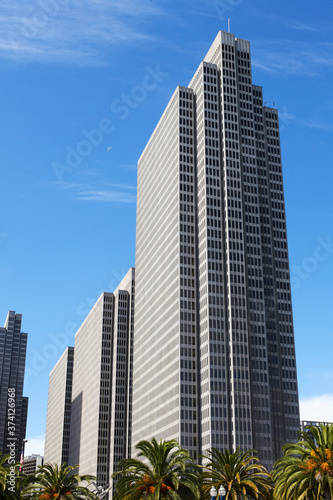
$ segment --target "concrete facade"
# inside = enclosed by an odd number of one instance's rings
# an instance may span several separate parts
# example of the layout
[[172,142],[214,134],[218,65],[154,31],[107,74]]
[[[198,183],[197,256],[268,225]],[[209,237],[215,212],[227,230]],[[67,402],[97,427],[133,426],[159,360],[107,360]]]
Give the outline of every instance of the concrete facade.
[[177,439],[195,457],[213,447],[220,449],[230,448],[256,449],[262,462],[270,468],[280,455],[282,444],[297,438],[299,427],[299,410],[286,226],[278,119],[278,110],[263,106],[262,88],[252,84],[250,43],[220,31],[188,87],[177,88],[140,158],[138,165],[136,263],[136,298],[133,377],[133,445],[141,439]]
[[132,393],[132,381],[131,377],[132,367],[133,325],[134,301],[134,279],[135,269],[131,268],[114,293],[102,293],[76,334],[73,378],[69,448],[69,465],[79,465],[79,474],[91,474],[97,477],[96,484],[106,489],[110,484],[110,477],[120,460],[127,457],[131,444],[130,438]]
[[9,311],[3,328],[0,328],[0,452],[7,454],[14,453],[15,460],[19,463],[25,437],[28,406],[28,398],[23,397],[23,389],[26,357],[27,341],[28,334],[21,332],[22,315],[14,313],[16,311]]
[[63,354],[49,376],[49,385],[47,415],[44,453],[45,461],[54,464],[68,463],[69,459],[69,448],[71,409],[72,386],[73,376],[74,348],[69,346]]
[[35,454],[24,457],[24,461],[22,467],[22,472],[26,475],[33,475],[38,469],[38,467],[42,466],[44,462],[43,456]]

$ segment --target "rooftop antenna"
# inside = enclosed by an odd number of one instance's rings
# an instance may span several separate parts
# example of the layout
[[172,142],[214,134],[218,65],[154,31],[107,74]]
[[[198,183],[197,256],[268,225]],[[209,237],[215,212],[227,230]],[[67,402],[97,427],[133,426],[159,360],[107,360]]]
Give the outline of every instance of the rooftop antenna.
[[230,34],[230,18],[228,18],[228,31]]

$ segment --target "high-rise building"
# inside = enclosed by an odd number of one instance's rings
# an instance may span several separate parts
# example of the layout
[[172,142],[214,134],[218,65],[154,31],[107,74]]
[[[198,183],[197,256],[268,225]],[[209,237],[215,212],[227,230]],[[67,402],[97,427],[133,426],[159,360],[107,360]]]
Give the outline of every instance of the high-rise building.
[[175,438],[195,457],[213,447],[220,449],[257,449],[260,459],[269,467],[280,454],[283,443],[296,439],[299,426],[299,410],[288,255],[278,117],[277,110],[263,105],[262,88],[252,84],[250,43],[229,33],[220,31],[188,87],[177,87],[138,162],[136,264],[136,292],[133,385],[132,443],[153,437],[166,439]]
[[[79,474],[91,474],[97,477],[96,484],[106,489],[110,484],[110,477],[120,460],[127,457],[131,448],[131,439],[132,371],[132,356],[134,317],[135,269],[131,268],[117,288],[113,293],[102,293],[76,334],[73,360],[73,348],[67,348],[50,375],[48,405],[48,411],[45,443],[45,461],[53,463],[65,461],[70,465],[79,465]],[[70,417],[70,430],[66,427]],[[71,400],[70,412],[67,404]]]
[[74,347],[67,347],[63,354],[51,372],[49,378],[49,387],[46,428],[44,457],[46,462],[59,465],[64,463],[68,464],[69,456],[70,423],[71,419],[71,405],[72,391],[74,352]]
[[14,312],[9,310],[4,327],[0,329],[0,452],[11,455],[18,463],[21,455],[26,432],[26,426],[28,406],[28,398],[23,396],[23,389],[26,357],[27,341],[27,333],[21,332],[22,315]]

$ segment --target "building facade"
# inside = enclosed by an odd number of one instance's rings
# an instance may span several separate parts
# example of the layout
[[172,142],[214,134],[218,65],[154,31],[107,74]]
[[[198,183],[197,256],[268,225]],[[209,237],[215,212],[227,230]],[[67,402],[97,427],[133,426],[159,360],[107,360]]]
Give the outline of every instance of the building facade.
[[220,31],[188,87],[177,88],[140,158],[138,165],[136,263],[136,295],[133,382],[133,445],[141,439],[160,438],[175,438],[196,457],[212,447],[220,449],[256,449],[262,462],[271,467],[280,454],[283,443],[296,439],[299,428],[299,411],[288,255],[278,118],[277,110],[263,106],[262,88],[252,84],[250,44],[230,34]]
[[[71,401],[71,418],[69,438],[69,449],[68,464],[73,465],[79,464],[79,474],[90,474],[96,476],[96,484],[106,489],[110,486],[111,476],[120,460],[128,456],[131,445],[131,440],[132,370],[132,360],[135,271],[132,267],[113,293],[102,293],[78,331],[75,337],[73,379]],[[63,355],[51,374],[48,406],[50,410],[56,406],[64,409],[64,390],[60,396],[52,389],[52,385],[56,384],[56,379],[63,378],[65,364]],[[49,462],[49,451],[56,435],[54,429],[60,428],[55,418],[51,417],[46,432],[46,443],[45,460]]]
[[305,429],[309,426],[315,426],[319,427],[321,424],[328,425],[333,425],[333,422],[312,421],[306,421],[302,420],[300,424],[301,430],[303,432],[307,430]]
[[23,396],[23,389],[26,357],[27,341],[28,334],[21,332],[22,315],[14,313],[16,311],[9,311],[3,328],[0,328],[0,451],[4,454],[11,454],[17,462],[20,461],[20,457],[24,446],[23,442],[25,438],[28,407],[28,398]]
[[114,299],[113,338],[112,359],[110,415],[110,471],[115,471],[119,462],[124,458],[129,457],[131,452],[132,401],[133,347],[134,321],[135,277],[135,269],[131,268],[118,286],[113,295]]
[[49,385],[47,415],[45,439],[45,446],[44,455],[46,463],[58,464],[69,463],[69,449],[71,410],[72,387],[73,377],[74,347],[68,347],[63,354],[49,376]]
[[22,472],[26,475],[33,475],[38,469],[38,467],[42,466],[44,462],[43,457],[43,456],[37,454],[33,454],[26,457],[24,457],[24,461],[22,467]]

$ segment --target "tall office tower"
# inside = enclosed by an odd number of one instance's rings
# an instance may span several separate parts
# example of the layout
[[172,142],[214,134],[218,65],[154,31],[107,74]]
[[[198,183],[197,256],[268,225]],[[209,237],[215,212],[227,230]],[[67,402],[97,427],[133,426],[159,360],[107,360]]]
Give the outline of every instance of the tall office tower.
[[136,297],[133,376],[133,443],[153,437],[166,439],[175,438],[195,456],[213,447],[220,449],[256,449],[261,460],[270,467],[280,454],[282,443],[295,439],[299,425],[299,412],[284,200],[277,110],[263,106],[262,89],[252,84],[250,43],[231,34],[220,31],[188,87],[177,87],[139,160],[138,169],[136,264]]
[[51,372],[49,378],[49,387],[48,400],[44,455],[46,463],[59,464],[68,463],[69,459],[69,448],[71,409],[72,386],[73,376],[74,347],[67,347],[63,354]]
[[0,452],[7,454],[14,453],[16,462],[20,460],[23,444],[25,437],[28,406],[28,398],[23,397],[23,391],[27,341],[27,333],[21,332],[22,314],[17,314],[13,311],[9,311],[6,320],[4,327],[0,329],[0,439]]
[[79,474],[91,474],[97,477],[97,486],[107,487],[110,483],[110,477],[120,460],[127,457],[130,446],[131,421],[128,416],[131,410],[132,386],[131,367],[132,361],[134,294],[134,268],[131,268],[114,293],[102,293],[76,334],[72,394],[70,438],[69,464],[74,465],[79,464]]

